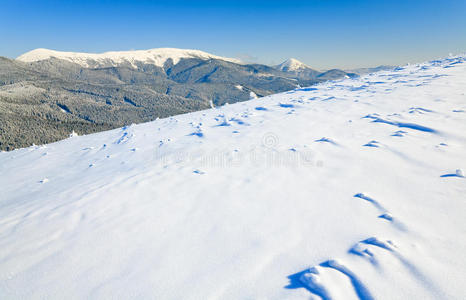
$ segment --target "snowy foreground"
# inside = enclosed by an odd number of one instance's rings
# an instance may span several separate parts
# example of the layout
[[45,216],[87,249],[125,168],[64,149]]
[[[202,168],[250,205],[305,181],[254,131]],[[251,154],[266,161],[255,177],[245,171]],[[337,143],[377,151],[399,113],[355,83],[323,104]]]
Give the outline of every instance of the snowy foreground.
[[463,299],[466,294],[466,149],[466,63],[464,56],[445,59],[370,75],[356,80],[344,80],[249,101],[86,136],[74,137],[50,145],[33,147],[0,154],[0,298],[8,299],[321,299]]

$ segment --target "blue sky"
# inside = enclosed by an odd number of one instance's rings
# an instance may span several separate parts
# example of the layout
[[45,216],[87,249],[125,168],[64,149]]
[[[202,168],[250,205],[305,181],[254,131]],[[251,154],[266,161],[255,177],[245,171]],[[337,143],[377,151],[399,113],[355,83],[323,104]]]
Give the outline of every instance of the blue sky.
[[13,58],[36,47],[67,51],[98,52],[166,47],[198,49],[222,56],[237,57],[253,62],[277,64],[289,57],[294,57],[316,68],[324,69],[336,67],[345,68],[417,62],[454,53],[466,53],[466,0],[424,1],[411,0],[373,1],[334,1],[330,0],[286,1],[132,1],[30,1],[0,0],[0,55]]

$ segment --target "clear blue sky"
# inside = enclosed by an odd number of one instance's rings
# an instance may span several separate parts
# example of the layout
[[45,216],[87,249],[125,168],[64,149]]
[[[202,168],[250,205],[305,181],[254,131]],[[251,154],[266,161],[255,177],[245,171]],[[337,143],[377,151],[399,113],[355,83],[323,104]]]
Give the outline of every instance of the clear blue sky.
[[278,1],[175,1],[84,1],[30,1],[0,0],[0,55],[13,58],[34,48],[45,48],[68,51],[99,52],[115,50],[146,49],[164,47],[199,49],[215,54],[268,64],[278,63],[289,57],[294,57],[316,68],[324,69],[335,67],[345,68],[417,62],[454,53],[466,52],[466,0],[423,1],[413,0],[365,0],[345,1],[319,0],[297,1],[290,0]]

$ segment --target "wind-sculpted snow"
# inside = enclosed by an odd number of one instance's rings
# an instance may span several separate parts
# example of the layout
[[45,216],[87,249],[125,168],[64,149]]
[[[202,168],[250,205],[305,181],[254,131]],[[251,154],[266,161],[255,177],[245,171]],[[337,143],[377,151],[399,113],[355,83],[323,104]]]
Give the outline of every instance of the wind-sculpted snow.
[[47,146],[35,146],[0,154],[0,294],[2,299],[360,299],[463,299],[466,292],[466,237],[465,199],[466,189],[466,61],[460,56],[371,74],[357,79],[340,80],[248,101],[85,136],[76,136]]

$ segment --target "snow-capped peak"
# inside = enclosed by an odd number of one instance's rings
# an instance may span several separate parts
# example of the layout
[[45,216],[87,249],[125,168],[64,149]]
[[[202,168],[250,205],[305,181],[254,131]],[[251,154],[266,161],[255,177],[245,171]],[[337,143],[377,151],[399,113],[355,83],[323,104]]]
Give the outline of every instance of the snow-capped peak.
[[26,53],[18,57],[17,60],[25,62],[33,62],[55,58],[69,61],[87,67],[110,66],[115,66],[124,63],[128,63],[135,67],[135,62],[139,62],[151,64],[162,67],[168,59],[172,59],[174,64],[178,63],[183,58],[198,58],[207,60],[210,59],[218,59],[236,63],[241,63],[237,59],[221,57],[198,50],[194,50],[170,48],[161,48],[146,50],[122,51],[116,51],[101,53],[100,54],[92,53],[64,52],[40,48]]
[[304,69],[310,69],[310,67],[298,60],[293,58],[289,58],[282,63],[277,66],[277,70],[278,69],[282,71],[296,71]]

